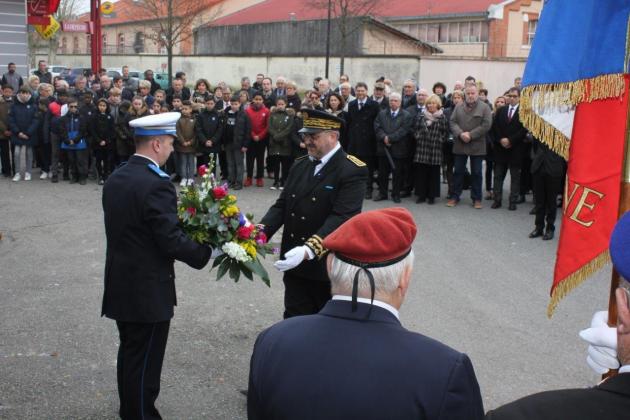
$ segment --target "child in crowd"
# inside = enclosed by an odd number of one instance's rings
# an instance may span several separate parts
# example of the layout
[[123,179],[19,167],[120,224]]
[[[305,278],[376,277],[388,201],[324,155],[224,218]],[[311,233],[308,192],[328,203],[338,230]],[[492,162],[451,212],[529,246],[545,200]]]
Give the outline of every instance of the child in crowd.
[[11,142],[14,149],[14,163],[15,173],[13,181],[20,181],[23,175],[25,181],[31,181],[31,174],[33,158],[33,149],[37,142],[37,130],[39,122],[38,115],[38,106],[34,103],[30,89],[26,86],[21,86],[18,92],[17,97],[9,111],[9,124],[11,135]]
[[172,101],[172,112],[181,112],[182,104],[182,99],[181,95],[174,95]]
[[214,164],[213,172],[216,176],[217,156],[220,150],[220,146],[222,139],[223,131],[223,127],[221,123],[221,117],[215,108],[215,101],[214,97],[210,95],[206,100],[205,104],[205,108],[197,117],[196,133],[197,141],[197,150],[200,154],[197,160],[197,166],[206,165],[210,159],[211,154],[214,158]]
[[192,113],[192,103],[189,101],[183,101],[181,111],[181,116],[176,125],[176,129],[177,139],[175,145],[176,159],[179,159],[179,175],[181,178],[180,187],[190,186],[194,184],[195,166],[195,153],[196,149],[195,128],[196,121]]
[[247,149],[244,145],[245,139],[251,129],[249,119],[245,111],[241,109],[240,99],[238,95],[233,95],[229,102],[230,107],[225,111],[223,121],[224,133],[222,141],[224,145],[228,167],[227,172],[229,186],[235,190],[240,190],[243,186],[244,156]]
[[75,183],[79,182],[80,185],[85,185],[88,172],[88,157],[87,132],[87,122],[83,116],[79,113],[79,103],[75,98],[69,100],[68,104],[68,113],[60,119],[59,126],[59,131],[61,143],[61,148],[66,150],[70,166],[70,183]]
[[98,174],[99,181],[99,185],[103,185],[107,179],[112,170],[113,162],[113,149],[115,141],[114,128],[114,120],[109,110],[109,105],[106,99],[102,98],[97,101],[97,112],[93,117],[89,126],[90,137],[92,144],[92,149],[94,153],[96,169]]
[[[287,99],[283,97],[276,98],[276,106],[271,108],[271,114],[269,120],[269,146],[268,150],[270,161],[271,171],[274,175],[274,184],[269,188],[273,190],[279,189],[283,190],[292,161],[292,138],[295,134],[295,112],[292,108],[287,108]],[[282,167],[282,174],[280,179],[280,167]]]
[[122,101],[119,106],[118,118],[114,126],[117,158],[117,164],[126,163],[130,156],[135,153],[135,146],[133,136],[133,131],[128,124],[130,120],[129,110],[132,104],[128,101]]

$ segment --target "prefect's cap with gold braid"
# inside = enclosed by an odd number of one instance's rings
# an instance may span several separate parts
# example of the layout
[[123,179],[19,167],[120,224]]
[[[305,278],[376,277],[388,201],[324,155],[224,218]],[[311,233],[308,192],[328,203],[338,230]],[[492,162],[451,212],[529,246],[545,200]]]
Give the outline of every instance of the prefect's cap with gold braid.
[[300,110],[303,120],[303,128],[298,131],[301,133],[315,133],[323,131],[332,130],[336,131],[340,130],[343,122],[340,118],[326,112],[318,110],[314,110],[309,108],[303,108]]

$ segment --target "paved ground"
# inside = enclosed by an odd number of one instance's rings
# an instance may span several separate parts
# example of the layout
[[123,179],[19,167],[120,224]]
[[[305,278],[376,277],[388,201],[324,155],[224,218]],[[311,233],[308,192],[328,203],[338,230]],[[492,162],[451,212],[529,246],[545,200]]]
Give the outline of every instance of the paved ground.
[[[435,206],[419,205],[404,199],[403,204],[413,212],[420,229],[414,247],[417,256],[412,286],[402,311],[402,322],[410,329],[432,336],[471,356],[480,383],[486,410],[535,391],[567,387],[585,387],[598,381],[584,363],[586,347],[577,337],[577,332],[587,325],[594,310],[606,307],[610,269],[604,270],[565,299],[552,320],[545,318],[557,240],[546,242],[526,238],[534,223],[528,214],[531,204],[520,206],[517,212],[490,209],[474,210],[465,200],[455,209],[447,209],[441,199]],[[15,183],[0,178],[0,230],[4,234],[0,248],[0,419],[114,419],[117,411],[115,376],[117,337],[114,322],[100,316],[105,244],[100,201],[102,189],[92,181],[86,186],[36,181]],[[196,271],[178,262],[176,267],[179,305],[171,327],[158,406],[167,419],[245,419],[245,399],[237,390],[246,387],[250,354],[255,337],[262,329],[281,319],[282,284],[270,261],[266,263],[272,274],[273,287],[269,290],[261,281],[234,284],[227,280],[216,282],[208,270]],[[261,217],[278,194],[267,189],[248,188],[239,194],[241,206]],[[365,202],[365,210],[392,204]]]

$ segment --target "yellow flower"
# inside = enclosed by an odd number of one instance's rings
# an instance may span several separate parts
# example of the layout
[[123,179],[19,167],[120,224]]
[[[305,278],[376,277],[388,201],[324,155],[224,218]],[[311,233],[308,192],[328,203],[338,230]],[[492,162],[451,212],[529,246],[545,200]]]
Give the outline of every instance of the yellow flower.
[[230,205],[221,210],[221,213],[226,217],[231,217],[237,214],[239,211],[238,207],[234,205]]
[[237,199],[235,195],[230,194],[229,196],[228,194],[228,197],[230,201],[235,202]]
[[241,242],[241,246],[246,250],[247,254],[251,256],[253,260],[255,257],[256,259],[257,252],[255,244],[253,241],[244,241],[246,242]]

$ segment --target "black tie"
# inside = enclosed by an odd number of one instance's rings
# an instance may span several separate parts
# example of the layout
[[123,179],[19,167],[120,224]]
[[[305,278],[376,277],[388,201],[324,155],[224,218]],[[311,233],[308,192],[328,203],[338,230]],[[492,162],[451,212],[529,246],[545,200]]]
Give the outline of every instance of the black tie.
[[311,165],[309,169],[309,175],[308,180],[310,181],[314,178],[315,174],[315,170],[316,168],[322,161],[318,159],[311,159]]
[[362,101],[361,103],[360,101],[358,104],[358,109],[361,110],[363,105]]

